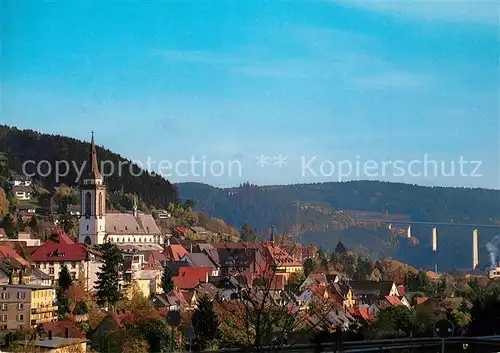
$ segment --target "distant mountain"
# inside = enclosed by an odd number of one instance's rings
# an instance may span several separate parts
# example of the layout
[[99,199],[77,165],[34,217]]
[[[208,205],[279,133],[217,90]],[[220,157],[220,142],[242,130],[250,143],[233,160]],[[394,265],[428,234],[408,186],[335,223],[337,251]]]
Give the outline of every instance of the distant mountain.
[[[23,130],[12,127],[0,125],[0,151],[2,158],[8,162],[0,163],[0,181],[4,181],[13,173],[22,174],[23,164],[27,161],[35,161],[26,165],[27,173],[35,173],[34,179],[42,187],[50,189],[63,183],[69,186],[76,185],[78,177],[77,168],[81,168],[84,162],[89,160],[90,143],[63,136],[45,134],[30,130]],[[176,190],[172,184],[160,176],[140,169],[137,165],[130,166],[132,162],[119,155],[101,147],[97,147],[98,161],[107,161],[105,166],[113,165],[116,172],[104,178],[107,185],[111,199],[119,199],[122,191],[130,194],[134,194],[149,207],[165,209],[169,202],[175,202],[177,198]],[[68,173],[57,180],[54,172],[44,177],[37,173],[36,166],[40,161],[47,161],[40,164],[42,173],[46,173],[49,164],[53,171],[57,161],[69,161],[70,167]],[[119,164],[122,163],[121,173],[117,172]],[[66,171],[61,163],[61,171]]]
[[[471,267],[472,261],[471,247],[473,226],[438,226],[439,251],[432,253],[432,224],[412,224],[413,239],[407,239],[405,222],[412,221],[423,222],[500,225],[500,191],[496,190],[441,187],[427,187],[397,183],[366,181],[325,183],[276,186],[257,186],[246,183],[234,188],[223,189],[197,183],[181,183],[176,185],[181,198],[195,200],[197,209],[204,211],[213,216],[222,218],[239,228],[245,221],[265,235],[271,222],[280,233],[295,235],[298,231],[297,223],[301,225],[302,241],[317,243],[326,249],[333,249],[338,239],[353,248],[364,251],[378,257],[394,257],[419,267],[432,267],[436,264],[445,269]],[[480,228],[480,259],[483,266],[489,265],[489,257],[485,246],[488,241],[500,232],[500,228],[485,228]],[[395,222],[393,229],[389,230],[387,221]]]

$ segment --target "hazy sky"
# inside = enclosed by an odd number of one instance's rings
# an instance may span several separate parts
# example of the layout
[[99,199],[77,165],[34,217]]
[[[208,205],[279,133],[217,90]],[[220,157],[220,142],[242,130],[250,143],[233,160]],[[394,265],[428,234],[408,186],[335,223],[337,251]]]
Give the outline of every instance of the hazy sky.
[[[499,29],[500,1],[434,2],[236,1],[178,1],[53,2],[2,0],[2,102],[0,123],[89,140],[91,130],[95,130],[96,142],[130,159],[164,161],[162,172],[177,174],[169,178],[174,181],[196,180],[221,186],[235,185],[242,181],[267,184],[365,179],[377,179],[410,182],[428,185],[452,185],[500,188]],[[206,176],[194,176],[187,162],[190,158],[207,162]],[[401,164],[399,173],[390,167],[397,159]],[[437,163],[425,167],[424,157]],[[255,165],[262,154],[264,164]],[[441,160],[447,176],[442,176]],[[196,165],[195,175],[203,174]]]

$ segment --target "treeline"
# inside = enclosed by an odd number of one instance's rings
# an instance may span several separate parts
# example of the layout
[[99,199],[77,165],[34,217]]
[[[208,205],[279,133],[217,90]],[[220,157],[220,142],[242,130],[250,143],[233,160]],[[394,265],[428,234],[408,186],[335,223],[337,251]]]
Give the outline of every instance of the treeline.
[[[58,161],[67,161],[74,164],[80,168],[89,158],[89,143],[58,135],[45,134],[30,130],[20,130],[16,128],[2,125],[0,129],[0,151],[4,157],[8,159],[8,167],[0,163],[0,173],[5,178],[9,172],[22,173],[22,166],[25,161],[47,161],[53,169]],[[107,161],[106,167],[113,165],[116,172],[106,178],[106,183],[110,193],[118,193],[124,191],[135,195],[146,204],[155,208],[166,208],[169,203],[177,201],[177,194],[173,185],[159,175],[142,170],[130,161],[104,148],[97,146],[98,161]],[[44,177],[37,173],[34,177],[35,181],[45,188],[50,189],[61,184],[73,186],[77,183],[78,175],[76,168],[71,167],[66,175],[57,180],[54,172]],[[27,163],[27,173],[36,173],[36,165]],[[118,174],[118,167],[121,162],[122,168]],[[65,171],[63,166],[60,170]]]

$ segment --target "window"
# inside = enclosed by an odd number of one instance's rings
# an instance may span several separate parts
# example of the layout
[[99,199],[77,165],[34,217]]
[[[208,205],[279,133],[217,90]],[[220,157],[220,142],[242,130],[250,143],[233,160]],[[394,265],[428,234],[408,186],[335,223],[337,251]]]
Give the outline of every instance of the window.
[[24,308],[24,304],[22,303],[18,303],[18,308],[16,309],[21,310],[25,309]]
[[17,317],[17,321],[21,322],[24,321],[24,315],[22,314],[18,314]]
[[1,311],[7,311],[7,307],[8,309],[7,304],[8,303],[2,303],[1,309],[3,310]]
[[76,279],[76,272],[71,272],[71,277],[73,280]]
[[87,192],[85,196],[85,216],[88,217],[91,215],[91,207],[92,197],[90,192]]
[[2,316],[2,320],[3,322],[7,322],[7,315],[5,314],[3,315]]
[[26,297],[26,293],[24,292],[18,292],[17,294],[17,298],[20,299],[25,299]]
[[126,226],[125,225],[125,230],[128,231],[128,227]]
[[71,266],[73,269],[76,268],[76,262],[72,262],[71,265]]
[[54,274],[54,268],[52,267],[50,268],[49,269],[49,274]]
[[103,214],[102,210],[103,212],[103,204],[102,193],[99,193],[99,215],[102,215]]
[[87,231],[89,231],[89,225],[87,225],[86,228]]

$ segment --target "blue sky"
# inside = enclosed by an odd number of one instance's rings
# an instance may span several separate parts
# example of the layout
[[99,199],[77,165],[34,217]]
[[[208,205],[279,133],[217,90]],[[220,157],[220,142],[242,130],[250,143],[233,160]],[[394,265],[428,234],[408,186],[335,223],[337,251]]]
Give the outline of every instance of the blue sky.
[[[221,186],[237,185],[242,181],[267,184],[337,181],[339,160],[353,164],[401,160],[406,165],[426,158],[444,163],[447,174],[454,167],[454,176],[424,175],[418,167],[402,175],[391,172],[350,173],[341,179],[379,179],[423,184],[500,188],[499,2],[376,2],[245,1],[99,2],[42,2],[9,0],[2,2],[2,102],[0,123],[87,139],[93,129],[98,143],[131,159],[176,162],[192,158],[226,168],[220,177],[208,172],[203,176],[195,176],[185,165],[177,169],[188,176],[172,175],[172,182],[195,180]],[[460,174],[457,164],[460,158],[472,163]],[[238,168],[229,175],[230,163],[235,161],[243,167],[240,175]],[[262,168],[255,163],[261,154],[268,158]],[[473,175],[472,161],[483,162]],[[274,164],[280,154],[286,158],[282,165]],[[315,157],[309,171],[303,165]]]

